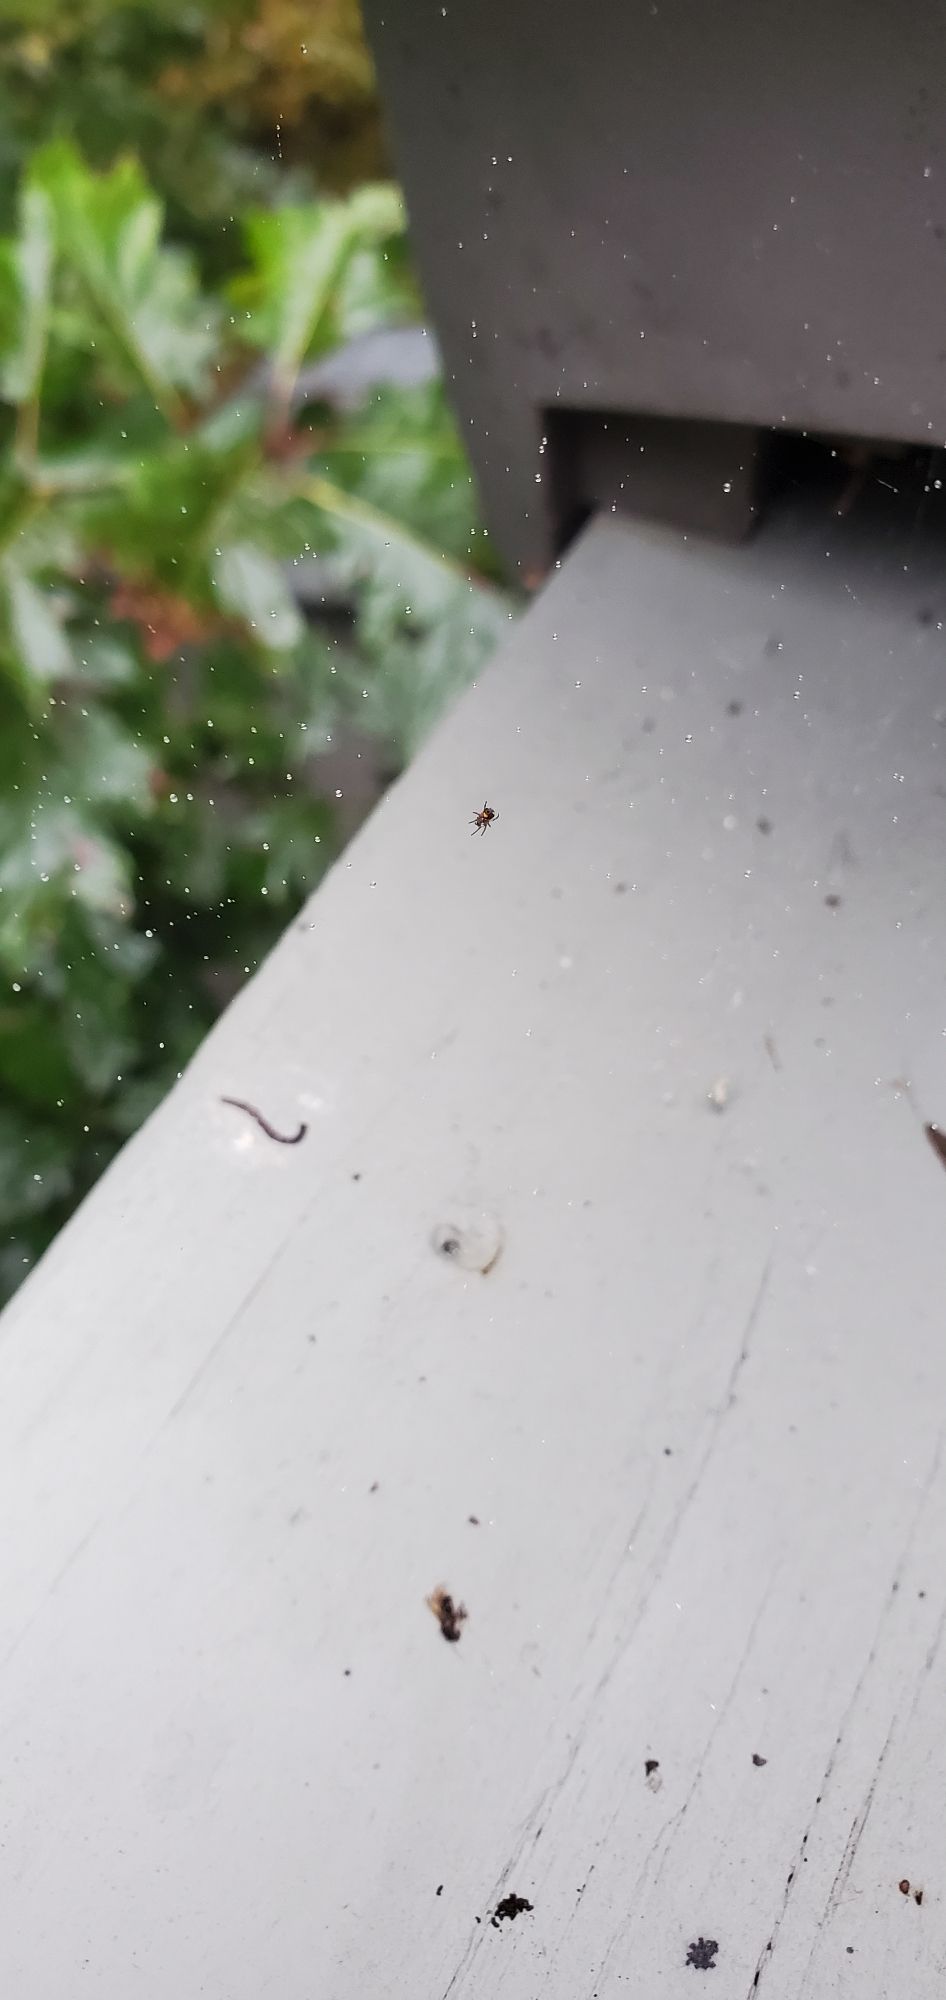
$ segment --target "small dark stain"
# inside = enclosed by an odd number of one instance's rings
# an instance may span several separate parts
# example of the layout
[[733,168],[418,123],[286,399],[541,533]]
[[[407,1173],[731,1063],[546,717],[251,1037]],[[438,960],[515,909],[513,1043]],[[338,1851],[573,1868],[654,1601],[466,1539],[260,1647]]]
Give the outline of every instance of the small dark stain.
[[659,1760],[652,1758],[645,1760],[645,1776],[649,1777],[659,1770]]
[[360,1172],[352,1172],[351,1178],[353,1182],[360,1182],[362,1178],[362,1173]]
[[457,1603],[449,1592],[440,1585],[426,1600],[429,1608],[438,1620],[443,1637],[451,1643],[458,1642],[462,1634],[462,1627],[468,1616],[466,1608],[462,1603]]
[[733,699],[726,704],[726,713],[731,717],[737,717],[742,714],[744,705],[741,700]]
[[453,1258],[457,1256],[461,1246],[458,1238],[451,1236],[446,1236],[440,1243],[439,1247],[442,1255],[449,1258]]
[[511,1893],[500,1900],[491,1918],[491,1927],[499,1929],[504,1921],[515,1921],[522,1913],[530,1913],[534,1910],[532,1903],[524,1897]]
[[379,1492],[379,1481],[374,1481],[368,1490],[372,1494]]
[[442,1895],[444,1885],[440,1884],[437,1888],[435,1893],[438,1898]]
[[928,1123],[924,1128],[928,1140],[944,1167],[946,1167],[946,1134],[934,1123]]
[[672,1455],[672,1448],[668,1447],[663,1447],[663,1455],[668,1457]]
[[759,832],[766,836],[770,835],[773,830],[773,826],[771,820],[765,816],[760,816],[757,820],[756,824]]
[[317,1337],[314,1333],[310,1333],[306,1336],[308,1344],[317,1345]]
[[614,893],[617,895],[624,895],[627,891],[627,886],[626,882],[620,881],[614,884]]
[[918,1599],[925,1599],[926,1591],[922,1589],[918,1591]]
[[480,1525],[479,1517],[472,1514],[468,1516],[468,1524],[478,1526]]
[[920,608],[917,614],[917,620],[920,625],[924,627],[929,627],[933,625],[935,621],[935,613],[933,609],[927,606]]
[[767,1759],[757,1753],[752,1753],[752,1763],[757,1768],[763,1768],[767,1763]]
[[913,1892],[914,1900],[918,1906],[922,1905],[924,1892],[921,1888],[915,1888]]
[[351,1677],[352,1670],[349,1668],[344,1669],[344,1677]]
[[715,1969],[715,1959],[719,1948],[717,1940],[706,1939],[701,1936],[689,1945],[687,1952],[686,1964],[697,1969]]
[[842,898],[837,892],[831,892],[825,895],[824,900],[825,907],[835,910],[842,906]]
[[854,1955],[854,1947],[848,1946],[845,1948],[848,1955]]
[[906,1878],[902,1878],[899,1882],[898,1887],[900,1892],[904,1897],[908,1897],[910,1893],[910,1881]]

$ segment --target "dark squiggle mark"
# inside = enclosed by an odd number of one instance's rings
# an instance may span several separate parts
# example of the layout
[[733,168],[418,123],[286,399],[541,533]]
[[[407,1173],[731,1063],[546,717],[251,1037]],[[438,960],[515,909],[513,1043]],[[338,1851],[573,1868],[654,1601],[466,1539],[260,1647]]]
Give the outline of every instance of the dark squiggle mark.
[[220,1102],[233,1108],[239,1109],[251,1117],[272,1141],[285,1145],[296,1145],[305,1137],[308,1129],[306,1123],[300,1123],[298,1130],[291,1135],[283,1134],[277,1131],[258,1110],[246,1101],[227,1096],[222,1096]]

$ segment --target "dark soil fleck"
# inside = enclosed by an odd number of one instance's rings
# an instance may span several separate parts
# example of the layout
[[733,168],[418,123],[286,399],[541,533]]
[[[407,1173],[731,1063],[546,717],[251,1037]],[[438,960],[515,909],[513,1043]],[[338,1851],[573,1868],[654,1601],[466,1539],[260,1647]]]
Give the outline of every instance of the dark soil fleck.
[[468,1524],[477,1526],[480,1525],[479,1517],[472,1514],[468,1516]]
[[438,1620],[443,1637],[451,1643],[458,1642],[462,1634],[462,1627],[468,1616],[466,1608],[462,1603],[455,1602],[451,1594],[439,1586],[427,1599],[428,1606]]
[[743,713],[743,702],[737,699],[733,699],[727,703],[726,712],[730,717],[737,717]]
[[645,1761],[645,1776],[649,1777],[655,1773],[659,1768],[659,1760],[651,1758]]
[[771,820],[764,816],[760,816],[756,821],[757,829],[764,835],[770,835],[773,829]]
[[752,1762],[755,1767],[760,1768],[765,1766],[768,1760],[757,1753],[752,1753]]
[[917,1905],[922,1905],[924,1893],[922,1889],[915,1888],[913,1892],[914,1900]]
[[442,1894],[444,1884],[440,1884],[436,1890],[436,1896],[439,1898]]
[[687,1953],[686,1964],[697,1969],[715,1969],[715,1959],[719,1948],[717,1940],[706,1939],[701,1936],[694,1942],[689,1945]]
[[910,1890],[910,1881],[906,1878],[902,1878],[898,1885],[900,1893],[905,1897],[909,1896]]
[[837,892],[831,892],[824,896],[825,907],[834,910],[840,908],[842,904],[842,898]]
[[498,1929],[504,1921],[513,1921],[520,1915],[527,1912],[531,1913],[533,1909],[532,1903],[524,1897],[511,1893],[503,1898],[497,1905],[491,1919],[491,1926]]
[[376,1493],[379,1489],[379,1482],[375,1480],[368,1491],[372,1494]]

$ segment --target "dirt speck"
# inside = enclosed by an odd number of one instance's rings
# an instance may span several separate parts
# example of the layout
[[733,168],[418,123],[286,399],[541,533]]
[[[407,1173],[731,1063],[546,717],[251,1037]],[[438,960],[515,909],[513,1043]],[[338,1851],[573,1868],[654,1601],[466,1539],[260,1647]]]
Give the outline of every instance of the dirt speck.
[[442,1895],[444,1885],[440,1884],[437,1888],[435,1893],[438,1898]]
[[522,1913],[532,1913],[533,1904],[527,1899],[511,1892],[501,1899],[491,1917],[491,1927],[499,1929],[505,1921],[515,1921]]
[[377,1493],[379,1490],[380,1482],[374,1481],[369,1489],[370,1494]]
[[913,1893],[913,1899],[918,1906],[922,1905],[924,1893],[923,1888],[914,1888]]
[[906,1878],[902,1878],[899,1882],[898,1887],[900,1892],[904,1897],[908,1897],[910,1893],[910,1881]]
[[737,717],[742,714],[744,705],[741,700],[733,699],[728,702],[726,706],[726,713],[731,717]]
[[659,1760],[652,1758],[645,1760],[645,1776],[649,1777],[659,1769]]
[[757,818],[756,824],[758,831],[765,836],[771,835],[773,829],[773,825],[770,819],[764,815]]
[[836,892],[830,892],[823,898],[825,907],[832,910],[838,910],[842,905],[842,897]]
[[444,1639],[452,1643],[458,1642],[462,1635],[462,1627],[468,1616],[466,1608],[462,1603],[456,1602],[450,1593],[442,1586],[438,1586],[426,1600],[428,1607],[437,1619]]
[[480,1525],[479,1517],[478,1517],[473,1514],[468,1515],[468,1524],[476,1526]]
[[757,1768],[761,1768],[765,1766],[768,1760],[764,1757],[757,1753],[752,1753],[752,1763]]
[[716,1969],[715,1962],[719,1947],[717,1941],[700,1936],[696,1941],[690,1944],[687,1951],[686,1964],[700,1970]]

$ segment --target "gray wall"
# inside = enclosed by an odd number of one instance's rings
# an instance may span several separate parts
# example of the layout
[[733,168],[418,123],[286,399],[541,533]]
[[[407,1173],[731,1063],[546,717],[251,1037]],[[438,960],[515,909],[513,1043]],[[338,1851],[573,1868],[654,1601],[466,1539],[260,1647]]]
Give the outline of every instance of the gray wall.
[[637,0],[562,7],[530,0],[365,0],[396,159],[407,189],[424,281],[460,416],[479,469],[490,521],[508,556],[526,567],[547,563],[556,536],[543,412],[558,407],[709,418],[941,444],[946,436],[946,12],[931,1],[728,0]]

